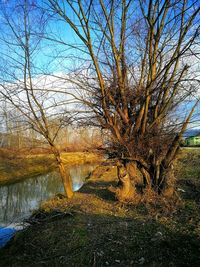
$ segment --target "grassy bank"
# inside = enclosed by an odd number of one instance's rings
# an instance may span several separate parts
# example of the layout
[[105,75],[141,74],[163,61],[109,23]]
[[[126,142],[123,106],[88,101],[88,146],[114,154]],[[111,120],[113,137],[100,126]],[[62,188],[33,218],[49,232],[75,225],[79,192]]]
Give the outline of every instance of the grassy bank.
[[173,205],[148,205],[141,204],[136,206],[129,204],[121,204],[115,201],[113,193],[107,189],[110,185],[115,186],[117,182],[116,177],[116,168],[112,166],[112,162],[105,163],[96,169],[86,184],[82,187],[81,191],[76,193],[74,198],[70,200],[58,196],[42,204],[40,210],[33,215],[30,221],[32,225],[23,231],[18,233],[9,245],[0,251],[0,266],[7,266],[74,266],[153,266],[200,266],[200,152],[182,151],[176,168],[177,188],[181,198],[177,207]]
[[[31,177],[46,173],[56,168],[56,165],[54,157],[52,154],[43,154],[39,155],[31,155],[23,156],[7,155],[9,156],[4,155],[4,157],[0,157],[0,185],[7,184],[19,181],[28,177]],[[102,157],[94,153],[82,152],[70,152],[68,153],[62,153],[62,158],[65,164],[71,164],[69,165],[88,163],[92,162],[97,161]]]

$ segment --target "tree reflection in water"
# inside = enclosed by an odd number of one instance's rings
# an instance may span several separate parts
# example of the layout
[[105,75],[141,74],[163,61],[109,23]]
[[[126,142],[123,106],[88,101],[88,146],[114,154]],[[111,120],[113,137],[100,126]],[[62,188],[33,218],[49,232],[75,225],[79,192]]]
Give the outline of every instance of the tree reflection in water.
[[[59,192],[64,192],[62,182],[57,172],[53,172],[36,177],[24,180],[18,183],[0,187],[0,226],[4,227],[13,223],[20,223],[24,218],[29,216],[32,210],[37,208],[40,202],[53,196]],[[73,190],[76,191],[83,185],[85,179],[88,175],[94,168],[94,165],[88,165],[84,164],[86,165],[73,166],[69,168],[69,172],[72,178],[73,184]]]

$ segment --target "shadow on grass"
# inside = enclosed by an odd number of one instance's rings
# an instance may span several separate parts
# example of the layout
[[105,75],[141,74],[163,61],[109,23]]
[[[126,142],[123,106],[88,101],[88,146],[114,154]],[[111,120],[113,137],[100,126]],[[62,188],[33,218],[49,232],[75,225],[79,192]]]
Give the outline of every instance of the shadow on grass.
[[197,236],[179,232],[179,229],[170,229],[165,225],[153,220],[148,221],[130,218],[127,217],[123,218],[114,216],[87,214],[76,214],[76,215],[56,217],[40,224],[28,227],[26,230],[17,234],[15,238],[5,248],[0,251],[0,266],[77,266],[88,266],[138,266],[142,265],[147,266],[199,266],[200,260],[200,241]]
[[115,187],[117,186],[117,182],[116,181],[110,182],[101,182],[103,181],[98,182],[94,181],[96,182],[89,181],[86,185],[87,186],[83,186],[79,191],[81,193],[91,194],[96,196],[104,200],[111,201],[116,201],[115,194],[109,190],[110,185],[111,186]]
[[180,179],[178,182],[178,186],[181,186],[185,192],[182,193],[182,198],[186,200],[191,200],[200,201],[200,184],[195,182],[196,181],[193,181],[189,179],[188,180],[184,179]]
[[[118,208],[111,210],[114,205],[114,194],[108,190],[109,185],[116,186],[116,181],[102,181],[89,181],[81,188],[80,193],[84,193],[80,197],[71,201],[72,206],[77,201],[81,208],[74,213],[61,213],[57,215],[50,213],[45,216],[45,220],[36,222],[35,224],[18,233],[8,245],[0,251],[0,266],[4,266],[8,267],[13,266],[21,267],[30,266],[46,266],[50,267],[61,266],[77,267],[132,266],[185,266],[200,267],[200,245],[199,232],[197,234],[198,222],[191,223],[191,217],[199,218],[197,214],[194,217],[194,211],[198,212],[196,203],[192,206],[186,206],[185,210],[181,210],[175,215],[155,220],[138,211],[134,213],[127,211],[130,207],[124,205],[122,213],[118,212]],[[64,199],[57,201],[65,201],[67,209],[70,202]],[[90,209],[81,209],[83,204],[90,207]],[[111,204],[100,207],[98,205],[106,204],[101,202],[108,202]],[[95,202],[96,195],[101,200]],[[109,209],[110,214],[108,214],[106,209]],[[103,169],[102,174],[107,169]]]

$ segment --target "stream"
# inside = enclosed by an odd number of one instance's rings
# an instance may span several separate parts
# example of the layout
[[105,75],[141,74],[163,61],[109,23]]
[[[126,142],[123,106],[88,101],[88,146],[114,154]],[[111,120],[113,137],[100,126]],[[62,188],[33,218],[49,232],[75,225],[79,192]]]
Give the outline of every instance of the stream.
[[[57,171],[52,172],[35,177],[23,180],[17,183],[6,185],[0,187],[0,247],[4,246],[8,241],[13,236],[16,231],[23,228],[23,220],[30,216],[33,210],[38,208],[41,202],[54,196],[55,194],[64,192],[64,190],[61,179]],[[80,189],[84,183],[86,178],[91,172],[95,167],[95,165],[87,164],[79,165],[68,166],[69,172],[72,178],[73,187],[73,191],[76,191]]]

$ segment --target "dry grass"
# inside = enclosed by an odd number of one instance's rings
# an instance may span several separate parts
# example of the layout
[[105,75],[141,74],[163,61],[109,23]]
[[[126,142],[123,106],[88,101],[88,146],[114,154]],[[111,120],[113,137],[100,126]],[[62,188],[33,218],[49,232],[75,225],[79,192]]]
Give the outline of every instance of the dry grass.
[[[29,155],[24,155],[22,158],[22,155],[15,157],[13,155],[7,156],[5,152],[3,157],[0,156],[0,184],[6,184],[16,182],[22,179],[28,178],[46,173],[56,168],[56,163],[53,154],[45,155],[47,154]],[[71,165],[75,164],[79,164],[95,162],[101,161],[103,157],[99,154],[84,152],[70,152],[66,153],[62,153],[62,158],[65,164]]]
[[[193,176],[192,182],[190,178],[192,169],[187,170],[187,153],[179,162],[182,172],[179,177],[177,187],[183,189],[183,185],[185,192],[180,192],[183,202],[176,208],[171,204],[162,202],[151,192],[147,191],[139,205],[120,203],[116,202],[114,194],[108,190],[109,185],[116,186],[116,168],[111,165],[104,164],[96,168],[89,180],[75,196],[72,200],[68,200],[60,194],[42,204],[40,210],[35,213],[32,218],[32,225],[24,231],[16,235],[15,239],[7,247],[0,251],[0,266],[18,266],[22,267],[29,266],[75,266],[79,267],[108,266],[180,266],[199,266],[200,258],[200,215],[199,211],[200,203],[199,179]],[[193,158],[193,170],[199,171],[199,154]],[[186,183],[180,185],[179,181],[183,183],[183,175]]]

